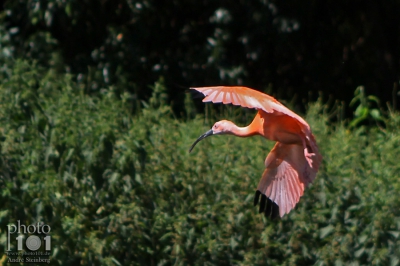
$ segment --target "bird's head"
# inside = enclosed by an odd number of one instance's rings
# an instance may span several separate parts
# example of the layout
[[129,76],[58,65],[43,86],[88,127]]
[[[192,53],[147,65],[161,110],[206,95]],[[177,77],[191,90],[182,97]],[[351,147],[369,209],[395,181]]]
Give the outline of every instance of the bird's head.
[[233,125],[234,126],[233,122],[226,120],[222,120],[217,122],[216,122],[211,129],[214,135],[221,134],[230,134],[232,130]]
[[226,120],[223,120],[216,122],[211,129],[199,137],[192,145],[189,151],[190,153],[197,143],[209,136],[216,135],[226,134],[230,134],[234,125],[233,122]]

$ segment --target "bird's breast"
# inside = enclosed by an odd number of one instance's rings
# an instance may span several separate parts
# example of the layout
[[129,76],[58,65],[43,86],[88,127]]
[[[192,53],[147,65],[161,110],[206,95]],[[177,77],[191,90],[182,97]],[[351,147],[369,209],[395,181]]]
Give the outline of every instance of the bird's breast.
[[285,144],[298,144],[302,145],[301,137],[302,133],[301,129],[297,122],[289,117],[270,114],[267,116],[260,116],[260,124],[262,124],[258,133],[269,140],[278,141]]

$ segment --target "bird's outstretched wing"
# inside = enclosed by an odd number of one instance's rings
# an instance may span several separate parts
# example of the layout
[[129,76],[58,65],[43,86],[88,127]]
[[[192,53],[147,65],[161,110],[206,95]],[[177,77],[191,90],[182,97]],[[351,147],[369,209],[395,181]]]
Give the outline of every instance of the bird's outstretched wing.
[[203,102],[208,102],[228,104],[239,105],[243,107],[259,109],[263,111],[267,114],[272,114],[286,115],[291,120],[287,123],[294,123],[299,125],[301,130],[305,137],[303,145],[305,149],[308,145],[312,149],[309,151],[313,154],[308,154],[306,150],[304,150],[304,156],[306,156],[308,162],[313,169],[317,172],[321,159],[315,139],[307,122],[298,115],[290,110],[274,98],[266,94],[246,87],[236,86],[216,86],[214,87],[208,87],[190,88],[201,92],[206,96],[203,100]]
[[238,86],[216,86],[214,87],[206,87],[190,88],[198,91],[202,93],[206,96],[203,100],[203,102],[208,102],[228,104],[239,105],[243,107],[251,108],[260,109],[268,113],[280,112],[281,113],[292,117],[302,124],[308,126],[308,124],[299,116],[290,110],[274,98],[268,95],[250,88]]
[[317,172],[317,169],[312,168],[306,160],[302,146],[284,144],[277,142],[274,147],[268,155],[265,161],[266,168],[258,185],[254,204],[257,205],[261,194],[260,213],[263,212],[268,216],[272,216],[273,219],[278,213],[277,208],[279,208],[279,214],[281,217],[292,210],[298,202],[303,193],[306,186],[314,180]]

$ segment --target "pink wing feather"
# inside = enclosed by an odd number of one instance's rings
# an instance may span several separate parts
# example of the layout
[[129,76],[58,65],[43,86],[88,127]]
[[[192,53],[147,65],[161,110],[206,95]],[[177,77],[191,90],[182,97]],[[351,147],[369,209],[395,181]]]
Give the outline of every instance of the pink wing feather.
[[290,110],[274,98],[268,95],[250,88],[238,86],[217,86],[215,87],[206,87],[190,88],[198,91],[202,93],[206,96],[203,100],[203,102],[208,102],[228,104],[239,105],[243,107],[259,109],[269,113],[279,112],[292,117],[302,124],[308,126],[308,124],[299,116]]
[[[304,191],[305,187],[315,179],[317,170],[310,167],[306,160],[302,146],[296,145],[288,145],[277,142],[274,147],[268,155],[265,161],[266,168],[258,185],[257,190],[259,191],[279,206],[279,214],[281,217],[292,210],[298,202]],[[268,211],[260,209],[260,212]]]

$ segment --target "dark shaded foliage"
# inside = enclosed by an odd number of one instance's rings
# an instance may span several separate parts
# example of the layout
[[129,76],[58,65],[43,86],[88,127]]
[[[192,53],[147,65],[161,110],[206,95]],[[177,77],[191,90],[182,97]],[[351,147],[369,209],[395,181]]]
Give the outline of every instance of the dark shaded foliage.
[[34,58],[43,64],[76,74],[77,81],[90,83],[88,90],[92,93],[110,85],[115,85],[119,94],[127,88],[140,99],[148,99],[152,93],[147,87],[163,76],[167,85],[169,98],[177,114],[183,111],[184,91],[191,86],[244,84],[264,91],[268,86],[278,98],[290,98],[297,94],[298,99],[316,99],[319,91],[349,103],[353,97],[352,93],[357,86],[363,85],[369,94],[375,95],[385,103],[396,105],[398,83],[400,79],[400,1],[371,2],[357,1],[273,1],[259,0],[228,2],[224,1],[196,0],[157,1],[153,0],[136,1],[132,0],[103,1],[87,0],[82,1],[66,0],[35,0],[15,1],[9,0],[3,2],[0,19],[6,27],[6,32],[11,36],[9,44],[16,57]]

